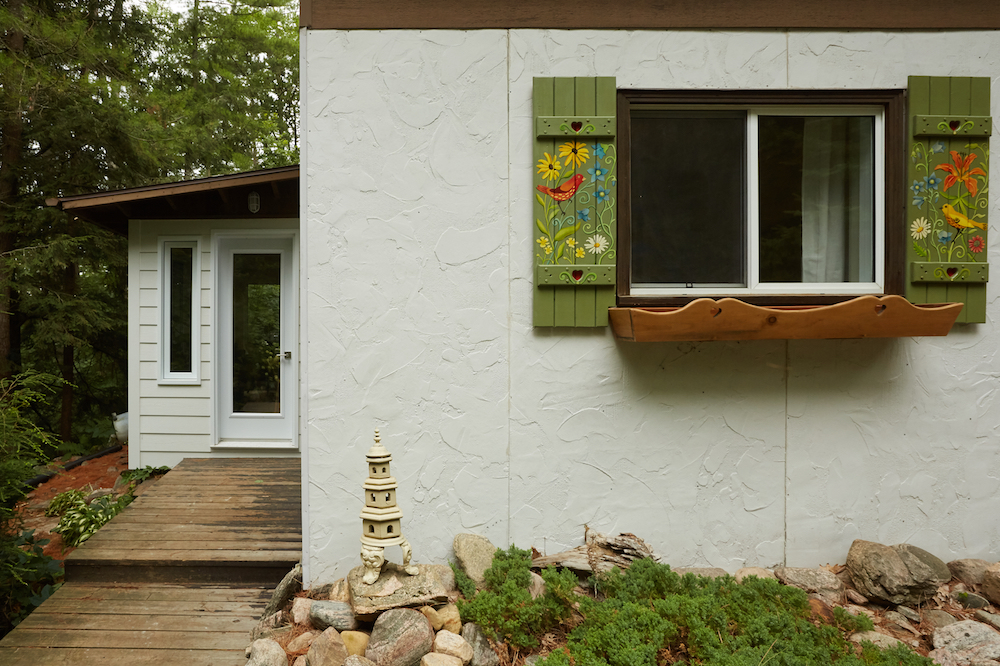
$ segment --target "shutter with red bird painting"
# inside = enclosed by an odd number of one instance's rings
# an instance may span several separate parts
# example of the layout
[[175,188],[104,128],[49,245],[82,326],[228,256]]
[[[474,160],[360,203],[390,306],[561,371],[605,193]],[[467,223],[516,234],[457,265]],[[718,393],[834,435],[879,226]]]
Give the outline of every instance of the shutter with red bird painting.
[[533,103],[535,124],[533,213],[535,270],[533,320],[534,326],[561,326],[592,327],[608,325],[608,308],[615,306],[617,162],[615,139],[616,84],[614,77],[534,78]]
[[984,323],[986,315],[989,144],[992,122],[990,116],[990,79],[986,77],[934,77],[912,76],[908,83],[909,155],[907,181],[907,275],[906,297],[913,303],[963,302],[965,306],[957,319],[957,323]]

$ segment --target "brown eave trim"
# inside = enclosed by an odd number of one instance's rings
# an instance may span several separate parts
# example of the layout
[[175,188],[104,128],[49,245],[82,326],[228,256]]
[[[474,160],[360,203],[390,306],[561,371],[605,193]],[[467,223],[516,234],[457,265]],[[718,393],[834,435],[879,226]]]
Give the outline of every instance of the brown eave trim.
[[218,176],[190,181],[184,181],[109,192],[103,192],[57,198],[46,199],[46,205],[58,207],[62,210],[67,210],[96,207],[127,202],[242,186],[288,180],[292,180],[299,177],[299,165],[262,171],[258,171]]
[[302,0],[300,7],[300,25],[312,29],[500,29],[523,28],[581,29],[742,29],[901,30],[1000,29],[1000,2],[981,3],[966,11],[947,11],[939,0],[627,0],[610,4],[603,0],[580,0],[559,5],[546,5],[533,0],[327,0]]

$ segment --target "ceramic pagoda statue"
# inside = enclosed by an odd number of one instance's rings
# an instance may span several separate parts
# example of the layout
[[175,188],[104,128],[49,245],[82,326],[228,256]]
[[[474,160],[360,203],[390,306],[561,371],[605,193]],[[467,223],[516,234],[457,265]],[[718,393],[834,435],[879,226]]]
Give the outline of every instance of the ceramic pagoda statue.
[[385,547],[399,545],[403,555],[403,568],[409,575],[419,575],[418,567],[410,564],[412,555],[410,544],[403,535],[401,529],[402,511],[397,507],[396,496],[397,483],[390,470],[391,455],[380,442],[380,433],[376,428],[373,445],[367,453],[369,475],[363,485],[365,492],[365,506],[360,515],[363,525],[361,558],[365,569],[363,582],[370,585],[377,580],[385,561],[384,552]]

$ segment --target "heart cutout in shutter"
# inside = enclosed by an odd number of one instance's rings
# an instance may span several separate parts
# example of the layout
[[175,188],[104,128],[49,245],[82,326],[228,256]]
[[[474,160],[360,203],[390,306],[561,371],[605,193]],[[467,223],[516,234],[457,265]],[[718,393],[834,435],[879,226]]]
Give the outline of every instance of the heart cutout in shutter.
[[956,120],[953,120],[948,123],[949,128],[954,132],[957,132],[960,126],[960,121]]
[[578,281],[582,279],[583,275],[583,271],[581,270],[575,270],[573,271],[572,272],[572,278],[576,281]]
[[945,270],[949,278],[954,278],[958,271],[959,270],[955,267],[949,267]]
[[572,128],[574,132],[580,132],[583,126],[583,123],[579,121],[575,121],[571,123],[571,128]]

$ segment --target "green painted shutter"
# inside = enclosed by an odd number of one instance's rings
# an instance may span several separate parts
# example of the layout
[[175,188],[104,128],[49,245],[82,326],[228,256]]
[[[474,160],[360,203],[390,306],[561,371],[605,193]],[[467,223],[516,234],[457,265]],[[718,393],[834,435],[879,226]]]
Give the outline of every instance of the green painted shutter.
[[990,79],[986,77],[915,77],[909,77],[908,90],[909,155],[906,228],[907,238],[907,298],[914,303],[961,302],[965,305],[957,321],[961,323],[984,323],[986,314],[988,179],[989,163],[989,139],[992,123],[990,116]]
[[535,270],[533,320],[534,326],[562,326],[593,327],[608,325],[608,308],[615,306],[617,155],[615,141],[616,83],[613,77],[546,78],[534,78],[533,105],[535,122],[533,215]]

